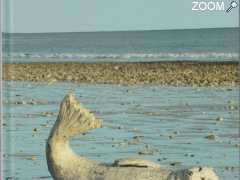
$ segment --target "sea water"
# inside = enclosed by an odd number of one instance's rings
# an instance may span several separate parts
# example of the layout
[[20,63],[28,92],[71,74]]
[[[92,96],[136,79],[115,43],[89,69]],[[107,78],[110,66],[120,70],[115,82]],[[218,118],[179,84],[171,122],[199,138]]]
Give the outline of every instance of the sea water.
[[[52,179],[48,171],[45,153],[46,140],[57,117],[60,103],[65,95],[70,91],[75,92],[77,100],[90,110],[99,118],[103,120],[103,128],[94,130],[84,135],[75,137],[71,142],[72,147],[78,154],[91,159],[106,163],[112,163],[115,159],[133,157],[155,161],[165,168],[180,169],[195,166],[209,166],[215,169],[221,180],[239,180],[239,175],[239,129],[238,88],[216,88],[206,87],[202,88],[182,87],[136,86],[100,85],[61,83],[57,83],[50,85],[41,83],[13,82],[4,82],[4,128],[4,179]],[[138,154],[147,148],[154,152],[149,154]],[[131,143],[135,136],[139,137],[139,142]],[[205,137],[213,134],[216,138],[211,140]],[[218,121],[220,116],[223,121]],[[50,115],[46,116],[47,111]]]
[[217,28],[215,29],[204,29],[172,30],[140,31],[105,32],[84,32],[62,33],[47,33],[25,34],[4,34],[4,50],[5,62],[47,62],[51,61],[56,62],[95,62],[106,61],[117,62],[124,61],[128,62],[139,61],[181,61],[185,60],[198,61],[234,61],[238,60],[239,42],[239,28]]

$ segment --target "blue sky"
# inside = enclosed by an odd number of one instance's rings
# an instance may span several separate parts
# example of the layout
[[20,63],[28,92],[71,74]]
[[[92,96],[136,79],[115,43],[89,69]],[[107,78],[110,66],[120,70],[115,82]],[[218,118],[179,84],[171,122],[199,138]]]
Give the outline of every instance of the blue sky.
[[[4,32],[18,32],[22,33],[39,32],[71,32],[94,31],[136,30],[147,30],[170,29],[201,28],[228,27],[238,27],[238,9],[235,9],[229,14],[223,11],[212,11],[206,12],[192,11],[192,0],[5,0],[5,21]],[[225,2],[225,6],[228,6],[231,0],[222,0]]]

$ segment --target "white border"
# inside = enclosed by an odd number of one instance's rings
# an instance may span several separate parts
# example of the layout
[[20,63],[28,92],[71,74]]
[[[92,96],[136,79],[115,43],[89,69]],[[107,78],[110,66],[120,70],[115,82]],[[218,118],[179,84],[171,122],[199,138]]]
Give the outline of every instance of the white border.
[[3,29],[3,0],[0,0],[0,124],[1,122],[0,127],[0,179],[3,179],[3,133],[2,128],[3,120],[2,101],[2,75],[3,71],[2,65],[3,61],[2,57],[3,43],[3,35],[2,37]]

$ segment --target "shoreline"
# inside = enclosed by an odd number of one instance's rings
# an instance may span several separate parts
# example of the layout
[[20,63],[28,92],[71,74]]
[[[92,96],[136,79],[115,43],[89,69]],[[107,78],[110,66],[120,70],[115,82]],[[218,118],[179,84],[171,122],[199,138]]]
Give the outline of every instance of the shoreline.
[[234,61],[214,62],[206,62],[200,61],[196,62],[188,61],[166,61],[162,62],[119,62],[79,63],[63,62],[59,63],[55,62],[41,63],[38,62],[34,63],[7,63],[3,64],[3,80],[25,81],[38,82],[47,82],[51,83],[61,81],[68,81],[78,83],[112,84],[131,85],[155,85],[188,86],[211,86],[215,87],[222,86],[235,86],[239,85],[238,74],[238,62]]

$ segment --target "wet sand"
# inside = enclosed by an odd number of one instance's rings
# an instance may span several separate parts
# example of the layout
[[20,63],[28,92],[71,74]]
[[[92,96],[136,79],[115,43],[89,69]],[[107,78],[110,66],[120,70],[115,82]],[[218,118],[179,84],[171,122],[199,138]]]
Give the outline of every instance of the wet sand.
[[199,87],[201,88],[184,87],[140,86],[103,85],[68,83],[59,82],[49,85],[45,83],[15,82],[5,81],[3,90],[4,118],[3,133],[7,136],[4,136],[4,179],[43,179],[52,180],[48,171],[45,155],[46,140],[57,117],[60,103],[65,95],[73,89],[78,100],[98,117],[103,120],[103,128],[93,130],[81,136],[76,137],[71,141],[71,145],[76,153],[87,158],[101,162],[110,163],[117,159],[130,157],[154,161],[162,166],[172,170],[187,168],[194,166],[209,166],[215,169],[221,180],[239,180],[239,163],[237,157],[239,157],[239,113],[238,102],[239,92],[238,87],[231,88]]
[[4,80],[24,81],[41,82],[47,82],[51,83],[59,81],[67,81],[81,83],[108,84],[137,85],[159,85],[182,86],[236,86],[238,83],[238,63],[236,62],[186,62],[153,62],[145,63],[147,62],[138,63],[133,63],[36,63],[14,64],[3,64],[3,76]]

